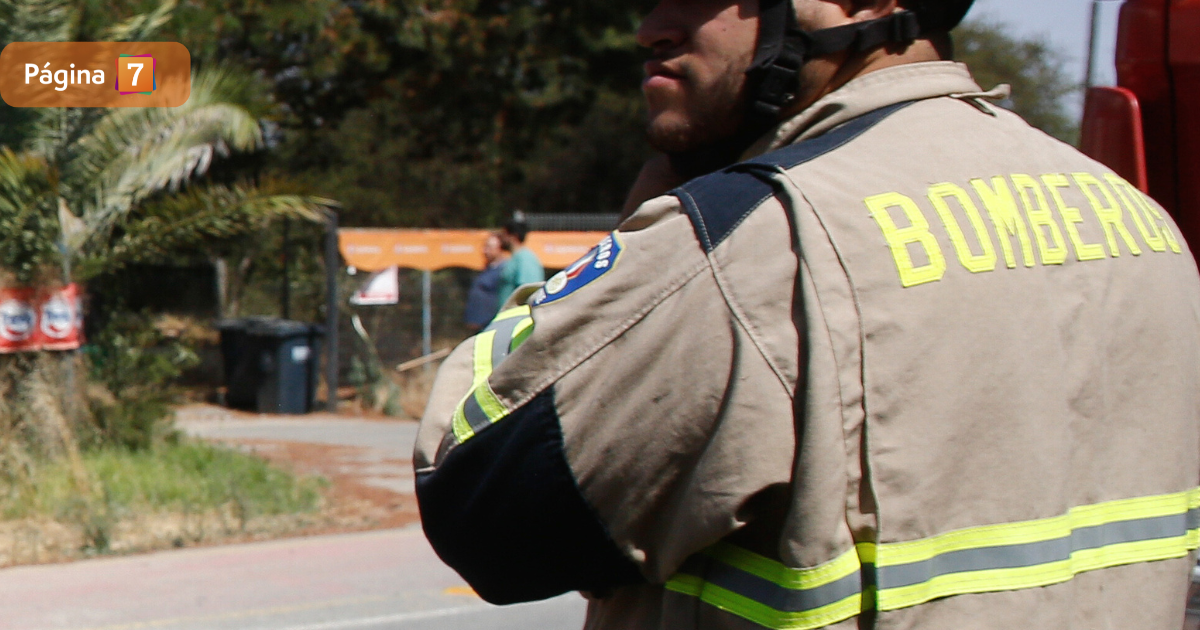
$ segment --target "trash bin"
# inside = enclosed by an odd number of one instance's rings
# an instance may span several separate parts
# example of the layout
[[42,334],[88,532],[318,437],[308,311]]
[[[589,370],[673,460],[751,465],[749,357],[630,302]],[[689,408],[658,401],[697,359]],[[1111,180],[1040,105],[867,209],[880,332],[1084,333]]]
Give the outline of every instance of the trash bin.
[[321,326],[288,320],[265,318],[248,318],[218,322],[226,385],[226,404],[230,407],[251,410],[263,413],[304,414],[313,410],[319,373],[320,343],[324,332]]

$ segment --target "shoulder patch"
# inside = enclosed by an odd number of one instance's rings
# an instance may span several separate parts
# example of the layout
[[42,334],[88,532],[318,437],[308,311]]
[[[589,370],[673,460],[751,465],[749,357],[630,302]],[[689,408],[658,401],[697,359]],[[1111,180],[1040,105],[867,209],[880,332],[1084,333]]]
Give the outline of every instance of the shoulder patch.
[[692,223],[697,236],[706,253],[710,253],[756,209],[774,194],[773,184],[762,176],[779,168],[789,169],[822,156],[854,140],[889,116],[915,102],[909,101],[882,108],[849,121],[818,137],[798,143],[695,179],[670,193],[679,198]]
[[538,306],[564,298],[612,270],[618,264],[622,246],[617,232],[612,232],[587,254],[567,268],[552,276],[533,296],[529,302],[533,306]]

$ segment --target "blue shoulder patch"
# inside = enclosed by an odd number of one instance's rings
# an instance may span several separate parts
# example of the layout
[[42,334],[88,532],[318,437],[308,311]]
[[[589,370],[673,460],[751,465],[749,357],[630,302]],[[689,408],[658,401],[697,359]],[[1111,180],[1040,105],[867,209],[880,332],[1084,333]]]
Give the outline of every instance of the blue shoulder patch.
[[691,220],[697,236],[706,253],[711,252],[756,209],[775,194],[773,185],[765,176],[778,168],[789,169],[822,156],[852,141],[892,114],[914,103],[909,101],[882,108],[847,122],[816,138],[798,143],[695,179],[670,193],[679,198]]
[[552,276],[533,296],[529,302],[530,306],[538,306],[564,298],[612,270],[618,264],[622,246],[617,232],[613,232],[606,237],[586,255],[567,268]]

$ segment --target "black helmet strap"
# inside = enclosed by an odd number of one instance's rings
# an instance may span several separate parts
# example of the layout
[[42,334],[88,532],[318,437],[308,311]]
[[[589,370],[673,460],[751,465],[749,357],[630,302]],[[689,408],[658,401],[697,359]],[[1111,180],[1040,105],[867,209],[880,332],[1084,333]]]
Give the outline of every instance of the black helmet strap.
[[794,100],[799,86],[799,72],[805,63],[815,57],[843,51],[860,52],[891,43],[909,44],[923,33],[916,14],[902,9],[889,16],[864,22],[810,32],[801,31],[797,26],[792,0],[760,0],[758,48],[750,69],[746,72],[748,101],[742,124],[734,136],[702,149],[669,156],[678,174],[693,177],[727,166],[764,133],[778,123],[780,112]]
[[746,122],[761,133],[775,124],[781,111],[794,100],[799,84],[799,70],[808,61],[816,57],[844,51],[858,53],[889,44],[909,44],[923,34],[917,15],[911,11],[901,10],[883,18],[810,32],[801,31],[795,24],[795,14],[791,0],[760,0],[759,44],[755,59],[747,73],[750,99]]

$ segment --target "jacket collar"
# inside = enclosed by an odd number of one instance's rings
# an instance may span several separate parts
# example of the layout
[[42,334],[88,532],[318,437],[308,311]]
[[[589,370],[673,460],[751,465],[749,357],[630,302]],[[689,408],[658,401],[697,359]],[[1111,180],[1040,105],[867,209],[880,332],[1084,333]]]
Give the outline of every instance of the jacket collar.
[[742,157],[746,159],[821,135],[841,124],[880,108],[903,102],[949,96],[968,99],[989,98],[1006,95],[1000,91],[985,93],[972,78],[966,66],[955,62],[940,61],[907,64],[878,70],[854,79],[781,124],[754,144]]

